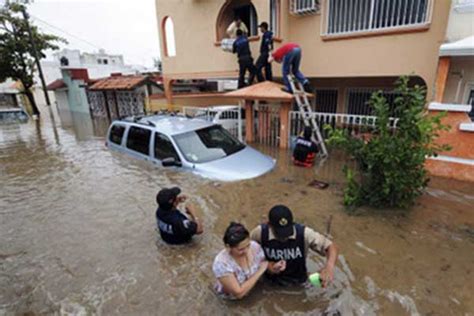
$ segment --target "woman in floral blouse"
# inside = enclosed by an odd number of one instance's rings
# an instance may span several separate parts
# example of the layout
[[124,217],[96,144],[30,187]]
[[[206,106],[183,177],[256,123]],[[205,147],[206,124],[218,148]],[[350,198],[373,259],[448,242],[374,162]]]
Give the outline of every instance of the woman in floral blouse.
[[225,298],[234,299],[240,299],[247,295],[267,269],[268,262],[266,260],[261,246],[257,243],[250,240],[249,232],[242,224],[231,222],[226,231],[223,240],[226,248],[221,251],[216,257],[213,264],[213,272],[217,279],[215,289],[218,294]]

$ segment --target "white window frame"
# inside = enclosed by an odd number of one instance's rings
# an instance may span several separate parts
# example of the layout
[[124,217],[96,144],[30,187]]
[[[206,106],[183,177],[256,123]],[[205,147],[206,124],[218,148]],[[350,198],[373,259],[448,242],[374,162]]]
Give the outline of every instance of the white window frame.
[[[373,26],[372,24],[377,8],[388,13],[388,8],[387,1],[394,3],[400,3],[404,6],[408,6],[413,0],[332,0],[325,0],[322,8],[323,16],[321,20],[321,35],[327,37],[333,37],[362,34],[363,35],[374,33],[374,34],[395,31],[400,31],[414,29],[426,29],[431,23],[433,13],[433,9],[435,0],[427,0],[426,13],[424,17],[424,21],[414,23],[397,25],[383,26]],[[340,7],[335,14],[346,17],[344,24],[338,27],[344,29],[329,32],[330,10],[331,3],[335,1],[342,1],[349,9],[344,11],[344,6]],[[388,23],[393,23],[394,19],[400,18],[402,13],[406,19],[406,12],[404,13],[399,9],[397,13],[400,16],[396,17],[393,12]],[[356,20],[354,16],[359,11],[362,15],[362,19],[360,19],[358,27],[356,27]],[[345,30],[346,26],[345,22],[354,23],[353,30]],[[370,7],[363,8],[363,1],[369,1]],[[360,24],[362,21],[362,27]]]
[[270,23],[269,27],[272,32],[273,32],[275,38],[280,36],[280,20],[281,0],[271,0],[269,1],[270,7]]
[[[474,81],[470,81],[465,84],[464,95],[463,100],[463,104],[470,104],[469,101],[469,97],[471,93],[471,91],[474,91]],[[473,110],[472,108],[471,111]],[[470,114],[469,112],[468,115]],[[474,119],[473,120],[474,122]]]
[[318,14],[320,11],[320,4],[321,0],[290,0],[289,4],[290,14],[300,16]]

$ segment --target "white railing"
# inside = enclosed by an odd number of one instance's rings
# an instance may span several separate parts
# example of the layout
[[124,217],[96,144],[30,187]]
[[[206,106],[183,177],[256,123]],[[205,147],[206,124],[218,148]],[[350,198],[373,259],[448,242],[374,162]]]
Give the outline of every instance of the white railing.
[[242,110],[240,106],[235,106],[207,107],[203,107],[183,106],[183,115],[189,117],[201,119],[214,123],[219,124],[227,130],[235,137],[242,141],[243,141],[244,137],[245,120],[242,116]]
[[335,35],[377,31],[390,29],[407,28],[426,25],[430,23],[433,4],[434,0],[327,0],[325,6],[325,30],[322,35]]
[[290,0],[290,13],[294,15],[308,15],[315,14],[319,12],[320,4],[320,0]]
[[[327,132],[324,128],[325,125],[329,125],[333,128],[339,128],[347,130],[353,135],[370,132],[375,128],[377,117],[375,116],[346,114],[338,113],[331,113],[313,112],[313,115],[317,122],[324,139],[327,137]],[[299,135],[304,128],[304,124],[300,111],[290,111],[290,139]],[[398,120],[397,118],[390,118],[389,126],[395,130]]]

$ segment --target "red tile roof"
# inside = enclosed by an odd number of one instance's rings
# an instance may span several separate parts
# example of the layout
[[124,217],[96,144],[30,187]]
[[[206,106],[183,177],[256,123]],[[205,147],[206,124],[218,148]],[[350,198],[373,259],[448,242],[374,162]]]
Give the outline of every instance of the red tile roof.
[[110,77],[99,80],[95,83],[88,89],[93,90],[129,90],[133,89],[142,84],[147,80],[147,77],[143,75],[126,75],[122,76],[118,75],[115,75]]
[[55,90],[67,87],[62,79],[56,79],[56,80],[52,82],[47,85],[47,90]]
[[[256,100],[275,101],[279,101],[283,102],[288,101],[293,101],[294,95],[287,92],[281,90],[284,86],[278,83],[270,81],[265,81],[260,83],[249,86],[233,91],[224,94],[225,97],[242,99],[247,100]],[[308,97],[313,97],[313,94],[307,94]]]

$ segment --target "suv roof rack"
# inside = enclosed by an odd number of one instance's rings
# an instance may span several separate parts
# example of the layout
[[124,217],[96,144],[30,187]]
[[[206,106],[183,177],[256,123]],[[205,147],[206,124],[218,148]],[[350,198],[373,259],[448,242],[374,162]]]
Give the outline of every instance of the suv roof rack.
[[126,122],[132,122],[137,124],[146,125],[154,127],[156,127],[156,124],[153,122],[144,118],[146,118],[146,116],[140,115],[138,116],[131,116],[120,119]]

